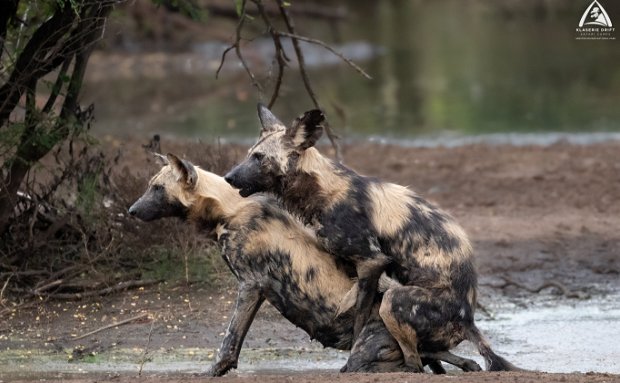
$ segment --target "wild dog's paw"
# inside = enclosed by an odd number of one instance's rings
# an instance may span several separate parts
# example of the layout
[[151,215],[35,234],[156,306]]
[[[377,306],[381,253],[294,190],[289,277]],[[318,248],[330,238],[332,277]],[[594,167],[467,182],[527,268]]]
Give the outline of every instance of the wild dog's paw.
[[422,364],[420,363],[413,363],[409,362],[409,363],[406,362],[403,369],[405,372],[418,373],[422,373],[424,372],[424,368]]
[[420,369],[416,366],[406,366],[403,368],[403,372],[416,373],[424,373],[424,370],[422,369]]
[[466,372],[474,372],[483,371],[480,365],[474,361],[472,360],[466,360],[463,365],[462,369]]
[[229,370],[237,367],[235,363],[216,362],[205,372],[197,374],[197,375],[205,377],[217,377],[225,375]]

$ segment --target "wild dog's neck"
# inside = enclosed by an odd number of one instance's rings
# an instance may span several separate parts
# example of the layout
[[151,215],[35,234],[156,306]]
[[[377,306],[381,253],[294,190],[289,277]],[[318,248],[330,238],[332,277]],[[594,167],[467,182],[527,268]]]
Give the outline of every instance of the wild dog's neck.
[[231,186],[221,177],[215,174],[197,168],[197,180],[196,187],[193,192],[189,193],[186,207],[189,206],[189,219],[200,225],[213,230],[219,224],[229,224],[250,201],[240,196],[238,191]]
[[349,181],[347,176],[338,165],[328,158],[323,156],[317,149],[311,147],[301,153],[296,162],[290,164],[291,168],[283,179],[280,194],[284,202],[288,208],[303,216],[304,220],[308,222],[320,216],[323,211],[330,209],[333,204],[341,200],[349,187]]

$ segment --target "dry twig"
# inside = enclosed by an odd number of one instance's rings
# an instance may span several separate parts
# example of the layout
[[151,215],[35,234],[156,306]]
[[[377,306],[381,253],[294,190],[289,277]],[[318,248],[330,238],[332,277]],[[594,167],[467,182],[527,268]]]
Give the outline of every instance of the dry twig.
[[276,60],[278,64],[278,72],[272,95],[268,104],[269,109],[273,106],[278,97],[284,73],[284,70],[289,60],[282,45],[279,32],[274,27],[266,12],[261,0],[252,0],[256,5],[263,20],[268,29],[274,43],[275,53]]
[[369,80],[373,79],[366,71],[345,56],[340,52],[335,49],[328,44],[320,40],[303,36],[296,34],[284,32],[278,32],[279,36],[288,37],[297,40],[302,41],[321,46],[340,58],[342,60],[358,72],[362,76]]
[[241,34],[246,18],[246,0],[242,0],[241,13],[239,17],[239,22],[237,25],[235,35],[235,39],[234,43],[225,50],[222,54],[220,64],[216,72],[216,77],[217,79],[222,68],[227,54],[230,50],[235,49],[236,54],[245,70],[250,78],[253,85],[257,88],[260,93],[262,93],[262,87],[249,67],[242,54],[240,45],[242,38]]
[[11,307],[6,307],[5,309],[1,310],[0,311],[0,318],[15,311],[24,309],[39,305],[41,301],[35,300],[30,300],[32,301],[23,302],[19,304],[15,305]]
[[[297,57],[300,74],[304,83],[305,88],[317,109],[321,109],[316,96],[312,88],[305,66],[305,59],[299,43],[299,35],[297,35],[294,23],[288,12],[287,7],[283,0],[277,0],[280,11],[289,32],[287,35],[290,37]],[[327,136],[335,151],[336,160],[341,160],[340,151],[340,147],[338,141],[338,136],[333,131],[327,121],[325,121],[324,126]],[[284,35],[283,32],[279,32],[280,35]]]
[[571,291],[564,285],[558,281],[552,280],[543,282],[539,287],[533,288],[516,281],[506,276],[503,276],[504,284],[500,285],[489,285],[489,286],[502,289],[510,286],[514,286],[521,289],[534,294],[540,293],[543,290],[551,287],[555,287],[559,290],[561,294],[568,298],[583,299],[587,299],[591,296],[589,294],[579,291]]
[[113,328],[144,318],[148,316],[148,313],[142,313],[142,314],[117,322],[101,327],[97,329],[76,337],[72,338],[72,340],[79,340],[95,334],[108,329]]
[[12,277],[12,275],[9,275],[9,276],[3,285],[2,289],[0,291],[0,305],[4,306],[4,293]]
[[141,376],[143,368],[145,363],[151,359],[147,357],[149,353],[149,347],[151,342],[153,329],[154,327],[155,320],[152,320],[148,335],[147,343],[145,347],[144,352],[140,361],[138,376]]
[[148,286],[162,282],[159,280],[133,280],[129,281],[121,282],[113,286],[112,286],[98,290],[89,291],[74,293],[60,293],[38,294],[34,291],[29,292],[31,295],[40,296],[44,296],[52,299],[71,300],[80,299],[88,297],[107,295],[116,292],[131,288]]

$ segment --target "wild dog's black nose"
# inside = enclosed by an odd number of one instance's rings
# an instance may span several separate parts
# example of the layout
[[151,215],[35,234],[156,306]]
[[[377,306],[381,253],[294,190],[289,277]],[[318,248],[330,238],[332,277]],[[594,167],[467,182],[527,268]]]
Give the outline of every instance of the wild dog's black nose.
[[233,185],[233,177],[229,174],[231,173],[227,174],[226,174],[224,178],[227,183],[231,185]]
[[134,206],[131,206],[128,210],[128,214],[132,216],[135,216],[137,212]]

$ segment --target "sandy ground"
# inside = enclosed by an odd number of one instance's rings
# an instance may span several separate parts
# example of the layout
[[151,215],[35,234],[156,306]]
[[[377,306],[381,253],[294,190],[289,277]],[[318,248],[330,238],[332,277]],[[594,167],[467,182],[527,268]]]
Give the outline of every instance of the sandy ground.
[[585,374],[562,374],[497,372],[483,372],[481,373],[470,373],[458,376],[450,375],[439,376],[430,374],[416,375],[400,373],[366,374],[342,374],[330,373],[277,375],[279,374],[240,376],[228,376],[221,378],[212,378],[146,375],[139,378],[129,377],[97,378],[92,379],[74,378],[67,380],[73,383],[100,382],[114,382],[123,383],[139,381],[144,381],[165,383],[180,382],[195,383],[204,382],[239,383],[257,382],[264,383],[288,382],[303,383],[328,382],[343,383],[380,383],[384,382],[421,383],[457,382],[462,383],[493,383],[497,382],[532,383],[544,382],[549,383],[605,383],[620,382],[620,378],[616,375],[591,373]]
[[[523,286],[533,289],[550,282],[558,284],[540,292],[547,294],[572,294],[585,297],[619,290],[620,206],[620,144],[610,143],[590,146],[553,145],[548,147],[476,146],[424,149],[365,144],[344,147],[344,161],[362,173],[407,185],[451,212],[464,226],[474,242],[482,287],[481,302],[489,302],[500,297],[526,297],[535,293],[526,291]],[[234,281],[230,280],[218,289],[197,285],[164,285],[132,291],[84,302],[46,302],[26,310],[20,310],[0,324],[0,356],[12,352],[39,350],[48,354],[56,353],[67,359],[95,358],[115,349],[132,349],[146,358],[155,352],[164,353],[180,349],[190,358],[195,348],[213,350],[218,347],[234,300]],[[273,370],[274,375],[244,373],[217,380],[222,382],[275,381],[319,382],[325,381],[354,382],[414,381],[427,382],[447,381],[478,382],[605,382],[620,381],[620,376],[602,374],[484,373],[442,377],[401,374],[363,375],[311,373],[282,375]],[[309,347],[307,336],[282,319],[270,306],[261,309],[244,345],[251,350]],[[80,340],[71,339],[108,324],[143,313],[149,314],[132,323],[103,331]],[[158,382],[204,380],[184,375],[151,375],[141,378]],[[132,377],[104,374],[97,377],[73,378],[73,381],[129,381]],[[196,363],[206,367],[213,358],[213,352],[206,352]],[[506,277],[522,286],[505,284]],[[244,148],[232,148],[241,158]],[[40,378],[34,372],[28,379]]]

